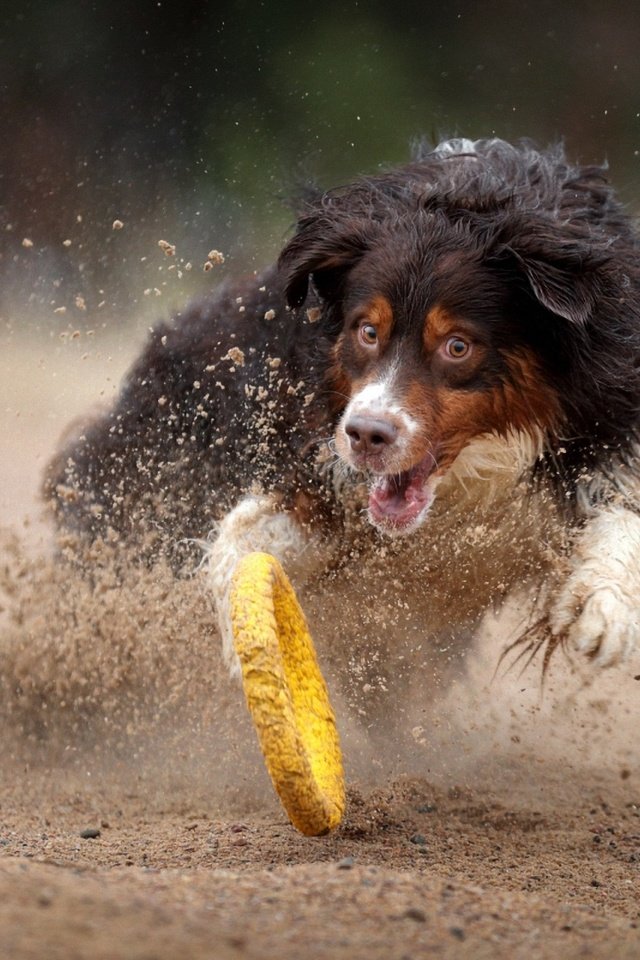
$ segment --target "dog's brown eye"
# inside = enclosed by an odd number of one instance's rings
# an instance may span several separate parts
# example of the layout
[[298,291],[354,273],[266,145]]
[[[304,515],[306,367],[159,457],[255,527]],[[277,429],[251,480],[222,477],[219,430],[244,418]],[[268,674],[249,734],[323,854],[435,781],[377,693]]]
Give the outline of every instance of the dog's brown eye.
[[360,337],[363,343],[368,346],[376,345],[378,339],[376,327],[373,324],[365,323],[360,326]]
[[446,343],[445,349],[448,356],[453,359],[461,359],[467,356],[470,351],[471,347],[469,343],[459,337],[449,337]]

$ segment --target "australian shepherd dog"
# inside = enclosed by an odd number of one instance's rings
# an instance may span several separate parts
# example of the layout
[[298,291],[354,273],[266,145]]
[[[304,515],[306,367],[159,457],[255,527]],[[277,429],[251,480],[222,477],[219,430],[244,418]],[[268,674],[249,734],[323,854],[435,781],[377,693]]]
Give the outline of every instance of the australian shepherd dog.
[[147,557],[183,541],[206,541],[205,576],[216,602],[224,651],[232,671],[237,670],[228,625],[228,595],[234,567],[247,550],[275,553],[299,588],[331,573],[325,601],[346,659],[353,654],[341,625],[352,609],[359,615],[360,658],[388,631],[385,610],[393,610],[397,636],[404,631],[405,650],[445,649],[452,637],[473,637],[487,610],[513,594],[530,596],[521,636],[543,638],[549,651],[559,644],[603,667],[619,662],[636,648],[640,634],[640,488],[637,455],[640,418],[640,267],[638,233],[600,168],[571,166],[560,147],[542,153],[527,143],[455,139],[419,151],[410,163],[326,192],[307,192],[299,203],[296,229],[275,265],[255,277],[223,284],[213,295],[156,329],[128,375],[114,407],[69,435],[48,471],[46,489],[62,525],[90,538],[121,538]]

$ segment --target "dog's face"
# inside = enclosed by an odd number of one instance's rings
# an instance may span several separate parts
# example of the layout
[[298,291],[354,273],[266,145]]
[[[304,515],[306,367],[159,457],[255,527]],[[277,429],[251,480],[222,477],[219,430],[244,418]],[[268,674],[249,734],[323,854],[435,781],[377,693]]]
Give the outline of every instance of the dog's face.
[[343,327],[335,343],[332,375],[340,392],[349,398],[335,431],[336,450],[347,464],[372,475],[368,513],[374,525],[399,535],[415,530],[427,516],[437,484],[469,442],[479,435],[516,429],[531,431],[546,428],[559,419],[557,397],[545,379],[533,347],[513,337],[516,300],[505,279],[467,251],[419,241],[416,236],[391,250],[372,252],[354,267],[343,290]]
[[280,263],[290,267],[288,294],[293,305],[304,300],[308,276],[313,279],[334,336],[328,386],[342,402],[335,433],[335,448],[345,464],[370,474],[369,518],[386,533],[401,535],[417,530],[427,516],[437,485],[464,448],[476,437],[518,430],[537,436],[557,430],[563,421],[562,399],[554,381],[554,368],[563,365],[562,336],[549,331],[549,316],[566,326],[580,324],[589,306],[589,291],[575,284],[572,296],[554,261],[524,258],[440,215],[417,213],[411,217],[386,223],[341,224],[339,229],[312,236],[302,230],[285,251]]

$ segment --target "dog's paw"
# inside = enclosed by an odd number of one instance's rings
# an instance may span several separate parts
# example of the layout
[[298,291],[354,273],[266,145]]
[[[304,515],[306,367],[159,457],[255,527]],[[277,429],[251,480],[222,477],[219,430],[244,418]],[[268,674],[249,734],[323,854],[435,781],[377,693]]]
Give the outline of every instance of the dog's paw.
[[593,575],[582,575],[578,570],[568,580],[557,599],[551,612],[550,625],[553,634],[567,643],[569,648],[587,657],[598,667],[610,667],[626,659],[640,644],[640,602],[625,595],[618,584],[604,578],[594,582]]

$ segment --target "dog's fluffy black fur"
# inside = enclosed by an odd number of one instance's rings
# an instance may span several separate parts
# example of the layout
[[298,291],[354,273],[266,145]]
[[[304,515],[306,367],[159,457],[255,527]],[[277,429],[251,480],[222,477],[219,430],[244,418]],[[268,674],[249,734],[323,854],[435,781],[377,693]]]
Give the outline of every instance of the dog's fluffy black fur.
[[[274,268],[238,284],[227,283],[210,298],[189,308],[178,320],[158,326],[129,374],[114,408],[75,431],[49,469],[45,488],[63,524],[93,537],[113,530],[128,540],[153,533],[161,542],[201,537],[252,488],[278,494],[283,509],[303,512],[305,521],[337,524],[342,509],[317,461],[318,448],[330,438],[349,398],[348,385],[355,375],[338,351],[347,306],[358,293],[382,292],[398,312],[404,303],[408,331],[412,305],[427,303],[445,283],[452,310],[475,310],[475,321],[491,327],[496,359],[493,381],[472,384],[480,393],[514,376],[504,355],[522,348],[534,357],[546,398],[553,397],[558,409],[548,420],[532,415],[531,430],[542,431],[542,446],[530,473],[551,484],[563,509],[584,497],[598,500],[626,487],[618,478],[632,467],[636,454],[640,408],[640,277],[637,232],[600,167],[572,167],[559,147],[543,153],[526,143],[513,146],[497,139],[477,142],[450,141],[433,150],[422,149],[410,164],[305,199],[294,234]],[[528,428],[507,421],[495,429]]]

